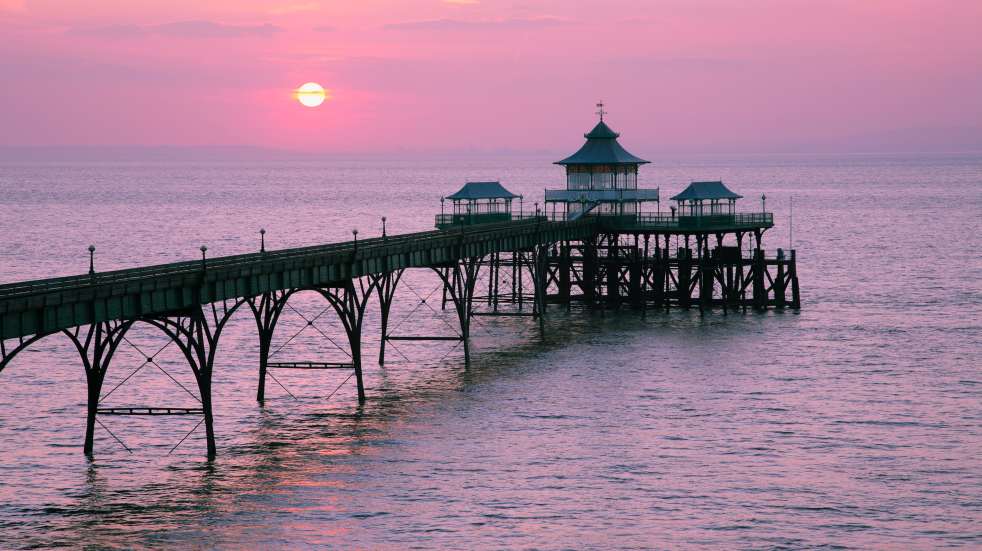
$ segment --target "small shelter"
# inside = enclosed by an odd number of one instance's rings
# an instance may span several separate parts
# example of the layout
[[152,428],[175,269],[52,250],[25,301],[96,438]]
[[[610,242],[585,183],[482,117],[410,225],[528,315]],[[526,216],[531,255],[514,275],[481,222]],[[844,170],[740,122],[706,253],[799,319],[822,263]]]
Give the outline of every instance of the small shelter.
[[670,199],[677,202],[680,217],[685,216],[701,217],[706,216],[733,216],[735,212],[735,206],[736,200],[742,198],[742,196],[730,190],[720,181],[703,181],[701,182],[693,182],[684,190]]
[[[487,182],[468,182],[457,192],[441,199],[441,213],[437,220],[437,227],[441,229],[452,225],[473,224],[504,221],[511,220],[512,201],[520,196],[512,193],[506,189],[497,181]],[[448,198],[452,203],[452,212],[448,214],[444,212],[444,203]]]

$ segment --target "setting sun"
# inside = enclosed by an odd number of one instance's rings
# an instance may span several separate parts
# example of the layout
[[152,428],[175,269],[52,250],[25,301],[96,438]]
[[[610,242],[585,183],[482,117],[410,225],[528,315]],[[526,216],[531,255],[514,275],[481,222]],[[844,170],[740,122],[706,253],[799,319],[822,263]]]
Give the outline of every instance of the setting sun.
[[316,107],[322,104],[327,99],[327,94],[324,88],[318,84],[313,82],[309,82],[302,85],[294,91],[295,98],[303,105],[307,107]]

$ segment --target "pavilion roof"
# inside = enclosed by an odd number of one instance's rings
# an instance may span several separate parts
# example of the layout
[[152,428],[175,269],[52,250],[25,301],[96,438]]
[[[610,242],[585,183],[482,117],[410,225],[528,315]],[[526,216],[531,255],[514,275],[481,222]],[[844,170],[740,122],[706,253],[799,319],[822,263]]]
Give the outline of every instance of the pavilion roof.
[[731,191],[720,181],[691,182],[688,187],[680,193],[672,197],[671,200],[684,201],[730,199],[738,199],[743,197]]
[[468,182],[459,190],[446,198],[457,201],[464,200],[491,199],[513,199],[519,196],[510,192],[506,189],[497,181],[489,182]]
[[598,165],[602,164],[619,165],[636,165],[645,164],[649,162],[633,155],[624,149],[617,141],[619,134],[613,131],[602,119],[590,132],[583,136],[588,140],[576,153],[560,161],[553,163],[560,165]]

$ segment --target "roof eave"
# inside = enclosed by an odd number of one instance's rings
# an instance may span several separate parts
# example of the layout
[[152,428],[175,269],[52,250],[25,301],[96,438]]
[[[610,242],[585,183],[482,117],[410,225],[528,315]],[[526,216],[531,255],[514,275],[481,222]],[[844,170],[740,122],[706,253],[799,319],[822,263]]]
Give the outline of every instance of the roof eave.
[[564,160],[553,162],[553,164],[560,165],[633,165],[650,164],[650,161],[639,159],[635,161],[617,161],[605,162],[583,161],[579,161],[564,159]]

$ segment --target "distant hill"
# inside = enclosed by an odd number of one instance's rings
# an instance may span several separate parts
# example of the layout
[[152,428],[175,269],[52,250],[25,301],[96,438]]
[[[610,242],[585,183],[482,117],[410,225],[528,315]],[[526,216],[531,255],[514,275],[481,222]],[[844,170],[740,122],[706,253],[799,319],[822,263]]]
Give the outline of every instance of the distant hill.
[[522,158],[560,159],[562,152],[537,150],[523,151],[507,149],[465,150],[407,150],[349,153],[304,151],[247,146],[0,146],[0,162],[105,162],[224,161],[296,161],[375,160],[415,160]]
[[[542,159],[548,161],[564,158],[570,152],[557,147],[522,150],[509,148],[457,149],[407,149],[365,152],[318,152],[250,146],[100,146],[0,146],[0,162],[163,162],[167,161],[220,162],[387,160],[502,159]],[[645,141],[643,135],[627,142],[649,160],[682,156],[729,155],[778,155],[907,154],[982,153],[982,126],[904,128],[885,131],[864,131],[860,128],[853,132],[835,138],[827,137],[818,140],[792,139],[776,146],[750,136],[738,142],[713,142],[708,136],[704,142],[683,144],[661,141]]]
[[327,156],[312,153],[247,146],[0,146],[0,161],[166,161],[236,161],[317,160]]

